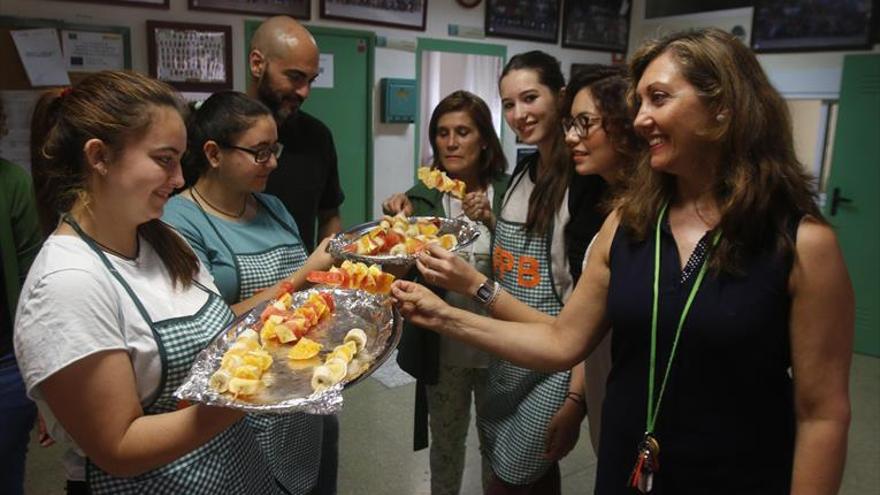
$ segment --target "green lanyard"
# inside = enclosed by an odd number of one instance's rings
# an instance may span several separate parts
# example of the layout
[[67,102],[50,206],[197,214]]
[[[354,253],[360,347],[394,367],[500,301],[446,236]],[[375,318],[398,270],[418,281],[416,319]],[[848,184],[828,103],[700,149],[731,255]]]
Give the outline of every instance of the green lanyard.
[[[655,234],[654,278],[653,283],[653,303],[651,327],[651,338],[650,361],[648,381],[648,397],[646,423],[646,435],[653,434],[661,403],[666,387],[684,323],[707,270],[709,254],[705,257],[693,286],[689,294],[679,320],[663,380],[655,406],[654,399],[655,369],[656,365],[657,333],[660,269],[660,235],[662,220],[668,206],[668,202],[663,205],[658,217]],[[720,239],[720,230],[713,236],[711,248],[715,247]]]

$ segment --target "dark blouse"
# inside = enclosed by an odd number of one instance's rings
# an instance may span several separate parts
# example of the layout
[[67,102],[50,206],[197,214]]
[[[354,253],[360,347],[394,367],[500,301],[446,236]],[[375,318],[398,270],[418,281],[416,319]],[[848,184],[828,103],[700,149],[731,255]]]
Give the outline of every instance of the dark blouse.
[[[794,443],[793,389],[790,374],[789,322],[790,302],[788,283],[791,260],[769,248],[744,264],[744,275],[737,276],[707,272],[684,325],[654,433],[660,442],[659,471],[654,478],[654,494],[781,494],[789,492]],[[634,494],[627,484],[645,428],[651,324],[654,247],[654,235],[639,243],[632,240],[623,226],[616,232],[610,251],[611,276],[608,297],[608,310],[612,326],[612,364],[604,405],[596,490],[598,494]],[[661,231],[661,259],[655,401],[662,381],[678,320],[698,270],[683,278],[676,244],[666,221]]]

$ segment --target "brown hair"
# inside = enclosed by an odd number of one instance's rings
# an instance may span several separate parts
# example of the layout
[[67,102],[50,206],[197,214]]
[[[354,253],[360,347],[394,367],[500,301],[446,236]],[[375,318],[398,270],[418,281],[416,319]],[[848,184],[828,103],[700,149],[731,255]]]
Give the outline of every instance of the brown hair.
[[[722,159],[713,188],[721,216],[718,226],[723,235],[710,264],[713,270],[738,274],[744,261],[769,247],[775,247],[779,253],[790,255],[795,247],[790,227],[804,214],[824,221],[815,201],[811,178],[797,161],[794,151],[790,117],[783,98],[773,87],[751,50],[730,34],[716,28],[711,28],[673,34],[660,40],[646,42],[635,53],[630,63],[630,70],[637,83],[650,63],[664,53],[670,52],[678,64],[684,77],[697,91],[708,110],[714,115],[722,112],[726,117],[707,133],[720,147]],[[646,156],[639,165],[630,189],[621,203],[621,221],[637,239],[644,239],[651,232],[662,204],[674,196],[674,181],[670,175],[653,171]],[[630,99],[637,106],[634,95]]]
[[[561,126],[555,123],[551,127],[551,151],[550,156],[541,157],[545,170],[535,178],[535,186],[529,198],[529,205],[525,228],[531,233],[544,233],[549,229],[554,217],[564,198],[574,174],[569,151],[565,144]],[[559,61],[551,55],[541,51],[531,51],[515,55],[510,59],[504,68],[498,83],[513,70],[531,70],[537,74],[539,83],[547,87],[555,97],[562,94],[565,83]]]
[[440,101],[433,111],[429,124],[429,136],[434,158],[432,167],[443,169],[439,157],[441,153],[437,148],[436,141],[439,120],[444,115],[454,112],[465,112],[472,119],[485,146],[481,151],[479,159],[480,161],[478,178],[481,185],[485,187],[490,183],[492,179],[501,176],[507,167],[506,159],[500,142],[493,126],[491,113],[485,102],[479,97],[467,91],[459,90],[450,94]]
[[613,147],[622,160],[617,171],[619,180],[611,187],[619,187],[634,171],[636,162],[644,148],[644,140],[639,137],[634,130],[632,113],[627,101],[627,95],[630,85],[627,68],[621,66],[615,66],[596,64],[588,64],[585,68],[575,73],[567,84],[562,109],[564,115],[570,114],[574,99],[581,90],[586,89],[590,90],[601,117],[601,125]]
[[[86,183],[88,172],[84,159],[84,144],[91,139],[100,139],[110,148],[111,156],[119,156],[127,144],[145,134],[152,123],[154,107],[170,107],[184,115],[185,109],[176,92],[166,84],[138,73],[125,71],[105,71],[90,75],[70,88],[49,90],[42,94],[37,103],[32,120],[32,164],[40,214],[45,226],[56,225],[59,214],[69,212],[78,197],[87,196]],[[158,218],[139,225],[138,231],[156,250],[175,282],[188,286],[198,270],[198,260],[193,252],[181,237]],[[42,141],[33,138],[38,136],[44,137]]]

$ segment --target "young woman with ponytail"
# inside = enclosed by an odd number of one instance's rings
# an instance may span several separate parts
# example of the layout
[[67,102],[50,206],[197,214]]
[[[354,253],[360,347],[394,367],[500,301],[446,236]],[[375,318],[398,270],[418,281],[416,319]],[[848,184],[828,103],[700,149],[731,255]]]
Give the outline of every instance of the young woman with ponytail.
[[133,72],[97,72],[68,89],[47,91],[38,103],[34,128],[42,129],[38,179],[43,218],[61,217],[33,264],[22,291],[15,323],[15,348],[29,396],[36,401],[53,438],[69,448],[63,460],[69,482],[68,493],[273,493],[278,490],[251,428],[241,421],[244,413],[212,406],[179,404],[173,395],[198,353],[235,317],[187,242],[159,219],[172,192],[183,185],[180,160],[186,148],[184,109],[176,93],[165,84]]

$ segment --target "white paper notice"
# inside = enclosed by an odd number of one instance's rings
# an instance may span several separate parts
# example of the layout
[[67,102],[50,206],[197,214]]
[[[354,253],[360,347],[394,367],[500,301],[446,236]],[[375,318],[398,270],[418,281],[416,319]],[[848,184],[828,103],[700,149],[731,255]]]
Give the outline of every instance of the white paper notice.
[[0,92],[0,99],[2,99],[7,118],[6,122],[8,134],[0,138],[0,156],[30,171],[30,130],[31,118],[36,102],[41,94],[41,90],[5,90]]
[[56,30],[52,28],[35,29],[10,31],[20,58],[28,76],[32,86],[54,86],[69,85],[70,81],[68,76]]
[[334,86],[334,55],[322,53],[319,56],[319,67],[318,76],[315,80],[312,85],[313,88],[327,88],[332,89]]
[[124,42],[122,34],[116,33],[105,33],[81,31],[72,31],[62,30],[62,46],[67,69],[71,71],[92,72],[104,70],[119,70],[124,69]]

